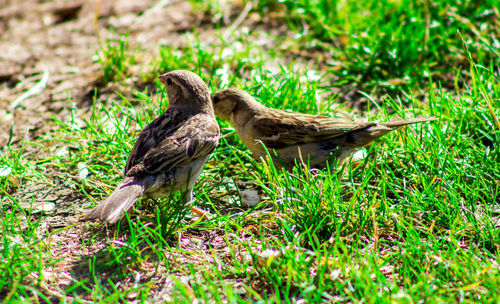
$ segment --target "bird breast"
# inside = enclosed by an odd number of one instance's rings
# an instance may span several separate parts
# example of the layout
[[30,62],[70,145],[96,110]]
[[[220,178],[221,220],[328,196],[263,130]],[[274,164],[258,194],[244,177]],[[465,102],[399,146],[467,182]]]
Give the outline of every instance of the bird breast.
[[230,122],[236,129],[237,132],[240,139],[243,143],[254,155],[254,156],[258,157],[266,155],[265,149],[264,149],[260,140],[260,136],[257,134],[255,134],[254,122],[253,119],[249,119],[246,123],[240,123],[242,124],[234,123]]

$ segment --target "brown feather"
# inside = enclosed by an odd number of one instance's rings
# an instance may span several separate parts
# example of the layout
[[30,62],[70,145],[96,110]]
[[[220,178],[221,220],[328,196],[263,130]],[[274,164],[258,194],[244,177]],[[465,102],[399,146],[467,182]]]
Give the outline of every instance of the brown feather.
[[106,221],[112,224],[116,222],[124,212],[128,211],[135,202],[145,191],[149,185],[144,184],[142,180],[138,180],[132,177],[128,177],[122,182],[108,198],[103,201],[94,209],[85,216],[84,220],[98,219],[102,221]]
[[244,91],[233,89],[228,89],[217,93],[212,96],[215,112],[218,116],[229,121],[233,125],[242,141],[257,159],[267,156],[266,148],[271,150],[269,154],[271,155],[275,164],[280,168],[282,164],[288,169],[292,168],[297,160],[308,161],[312,167],[321,167],[334,156],[341,163],[353,152],[357,149],[367,145],[377,138],[404,125],[435,120],[437,118],[419,118],[386,122],[359,122],[331,117],[290,112],[264,107]]
[[174,71],[160,76],[160,80],[165,84],[169,98],[169,107],[166,112],[154,120],[141,131],[135,144],[128,158],[124,171],[124,180],[108,198],[103,201],[93,210],[89,212],[85,219],[99,219],[114,224],[142,195],[153,196],[167,196],[172,192],[183,191],[188,194],[184,197],[185,202],[191,199],[193,186],[205,163],[210,153],[217,147],[220,134],[218,125],[215,119],[208,88],[201,78],[195,74],[187,71]]

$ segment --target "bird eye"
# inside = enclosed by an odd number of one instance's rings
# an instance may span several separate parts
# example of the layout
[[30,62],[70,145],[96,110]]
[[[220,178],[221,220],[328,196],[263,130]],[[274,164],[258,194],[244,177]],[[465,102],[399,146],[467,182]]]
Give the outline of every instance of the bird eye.
[[217,96],[216,95],[213,99],[214,104],[217,104],[220,100],[221,99]]
[[172,80],[169,78],[168,77],[166,81],[167,85],[172,85]]

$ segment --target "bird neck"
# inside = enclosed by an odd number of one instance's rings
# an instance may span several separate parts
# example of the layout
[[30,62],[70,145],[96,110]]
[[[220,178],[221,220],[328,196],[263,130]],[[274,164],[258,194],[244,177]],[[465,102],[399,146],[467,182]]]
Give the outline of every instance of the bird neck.
[[267,110],[266,107],[257,102],[247,102],[243,103],[238,103],[238,108],[233,111],[231,116],[230,121],[233,126],[243,126],[247,124],[249,120],[263,112]]
[[[196,97],[191,97],[184,99],[184,98],[180,100],[176,99],[172,99],[171,106],[178,108],[182,108],[186,112],[191,112],[194,114],[200,113],[204,113],[214,115],[214,111],[212,103],[210,99],[204,98],[198,96]],[[189,98],[189,102],[184,101]]]

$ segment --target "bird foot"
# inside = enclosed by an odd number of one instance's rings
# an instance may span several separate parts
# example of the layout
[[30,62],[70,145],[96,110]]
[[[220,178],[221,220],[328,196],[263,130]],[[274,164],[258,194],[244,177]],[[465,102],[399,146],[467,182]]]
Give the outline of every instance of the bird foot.
[[208,213],[197,207],[193,207],[195,206],[191,207],[191,211],[196,214],[200,217],[200,220],[210,220],[212,217]]

